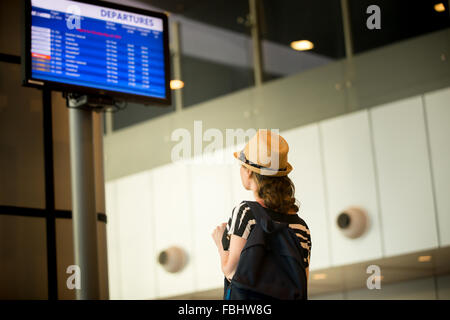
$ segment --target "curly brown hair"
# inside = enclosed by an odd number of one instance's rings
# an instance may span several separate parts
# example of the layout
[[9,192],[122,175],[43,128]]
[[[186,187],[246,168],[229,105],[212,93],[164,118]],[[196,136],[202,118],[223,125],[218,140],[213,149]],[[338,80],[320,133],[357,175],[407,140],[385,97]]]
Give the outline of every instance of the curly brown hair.
[[290,178],[286,176],[280,177],[262,175],[252,172],[255,181],[258,187],[258,191],[257,192],[259,197],[264,200],[265,206],[275,211],[286,214],[299,211],[299,206],[295,198],[295,187]]

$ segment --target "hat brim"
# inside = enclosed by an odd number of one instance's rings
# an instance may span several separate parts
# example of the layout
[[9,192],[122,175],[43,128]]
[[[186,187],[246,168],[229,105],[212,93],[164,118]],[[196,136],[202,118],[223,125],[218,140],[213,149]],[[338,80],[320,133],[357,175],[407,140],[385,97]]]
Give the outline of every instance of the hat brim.
[[288,162],[286,170],[281,171],[265,170],[262,168],[257,168],[250,165],[246,163],[239,159],[239,152],[234,152],[233,154],[236,159],[237,160],[245,167],[254,172],[261,175],[268,176],[272,176],[276,177],[287,176],[293,169],[293,168]]

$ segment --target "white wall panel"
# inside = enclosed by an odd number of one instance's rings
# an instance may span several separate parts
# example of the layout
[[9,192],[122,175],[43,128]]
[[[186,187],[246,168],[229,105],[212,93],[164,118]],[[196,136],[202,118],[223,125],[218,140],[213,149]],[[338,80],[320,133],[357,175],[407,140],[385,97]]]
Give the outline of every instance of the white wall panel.
[[222,222],[227,222],[231,214],[232,207],[231,182],[230,164],[216,163],[211,164],[211,158],[205,160],[209,163],[190,164],[190,179],[192,191],[192,207],[194,218],[194,251],[193,260],[196,270],[196,290],[203,290],[215,288],[223,286],[223,276],[220,266],[220,261],[217,249],[212,239],[211,234],[214,228]]
[[151,174],[148,172],[142,172],[116,181],[117,199],[117,210],[116,221],[119,225],[118,229],[120,260],[119,264],[121,279],[121,299],[150,299],[155,297],[156,267],[154,245],[154,231],[152,217],[152,201]]
[[381,211],[385,249],[388,256],[432,248],[437,246],[437,236],[435,214],[432,192],[430,168],[425,130],[423,107],[421,97],[416,97],[373,108],[371,112],[376,161],[379,182]]
[[245,200],[254,201],[254,197],[253,192],[245,189],[242,184],[240,173],[240,162],[234,158],[233,154],[234,152],[242,150],[245,146],[240,144],[241,145],[229,147],[223,150],[223,159],[230,164],[231,176],[231,190],[232,194],[231,203],[232,207],[230,210],[230,214],[233,207],[237,205],[241,202]]
[[[237,205],[241,202],[245,200],[254,201],[254,197],[253,192],[245,189],[242,184],[240,173],[240,165],[237,161],[228,167],[230,167],[231,183],[232,201],[231,203],[233,207]],[[230,212],[231,215],[232,208],[231,207]]]
[[[382,257],[379,217],[379,210],[377,204],[377,199],[373,159],[367,111],[360,111],[322,122],[320,125],[322,137],[322,141],[325,170],[326,187],[328,202],[329,222],[331,235],[332,265],[342,265]],[[350,239],[343,236],[337,226],[336,221],[338,215],[349,206],[359,206],[365,209],[369,216],[369,228],[360,238]]]
[[[195,273],[193,261],[193,242],[194,236],[192,214],[190,202],[191,194],[191,186],[188,177],[188,166],[184,163],[172,163],[152,170],[153,182],[153,211],[155,227],[154,231],[155,249],[155,255],[152,262],[156,264],[157,284],[157,297],[165,297],[179,295],[191,292],[195,290]],[[157,263],[157,257],[160,252],[172,246],[177,246],[183,248],[189,256],[188,263],[185,268],[178,273],[168,273],[162,266]]]
[[119,226],[119,220],[117,206],[117,193],[116,189],[117,183],[115,179],[114,181],[107,182],[105,186],[105,201],[107,220],[106,229],[107,227],[107,247],[108,271],[109,293],[110,299],[121,299],[121,285],[120,262],[120,249]]
[[320,152],[319,133],[318,124],[311,125],[283,132],[281,134],[289,144],[289,156],[288,160],[294,169],[289,175],[295,186],[296,190],[296,197],[300,204],[300,210],[299,214],[305,221],[310,229],[312,246],[310,269],[313,270],[330,267],[331,263],[330,259],[329,236],[325,204],[324,183],[324,179],[322,169],[323,165]]
[[[311,229],[313,247],[311,265],[312,270],[353,263],[382,257],[383,253],[388,256],[432,248],[438,245],[437,225],[439,226],[441,245],[450,245],[450,232],[445,227],[450,224],[450,201],[448,195],[450,188],[450,107],[450,89],[426,94],[424,109],[421,96],[350,114],[281,133],[290,145],[289,160],[294,168],[290,176],[296,187],[296,196],[301,203],[300,213]],[[145,299],[164,297],[220,287],[223,283],[218,254],[211,237],[212,230],[219,224],[228,220],[233,207],[243,200],[253,200],[253,194],[242,187],[239,172],[239,166],[231,154],[240,147],[232,147],[206,157],[200,162],[171,164],[107,183],[106,193],[110,298],[115,299]],[[366,209],[370,217],[369,231],[360,238],[352,240],[344,237],[337,228],[336,219],[341,210],[356,204]],[[189,265],[179,274],[168,274],[157,263],[157,253],[171,245],[183,246],[189,254]],[[436,208],[434,207],[432,182],[434,182]],[[430,145],[427,145],[427,131]]]
[[450,158],[450,90],[449,88],[425,95],[425,100],[427,124],[428,129],[432,168],[438,221],[439,229],[439,238],[441,247],[450,245]]

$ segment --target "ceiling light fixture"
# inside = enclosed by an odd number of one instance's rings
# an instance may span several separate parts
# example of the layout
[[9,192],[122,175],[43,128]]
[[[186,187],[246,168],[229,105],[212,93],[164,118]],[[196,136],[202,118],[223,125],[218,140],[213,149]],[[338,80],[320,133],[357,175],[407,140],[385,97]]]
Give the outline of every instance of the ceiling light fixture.
[[443,12],[445,11],[445,7],[443,3],[439,3],[434,5],[434,10],[437,12]]
[[184,82],[180,80],[171,80],[170,83],[170,87],[173,91],[174,90],[180,89],[184,87]]
[[431,258],[433,258],[429,255],[425,255],[427,256],[419,256],[418,259],[419,262],[427,262],[431,261]]
[[313,274],[312,278],[314,279],[312,280],[323,280],[327,278],[327,274],[323,273],[316,273],[318,274]]
[[297,41],[292,41],[290,45],[292,49],[299,51],[303,51],[310,50],[314,48],[314,44],[311,41],[307,40],[299,40]]

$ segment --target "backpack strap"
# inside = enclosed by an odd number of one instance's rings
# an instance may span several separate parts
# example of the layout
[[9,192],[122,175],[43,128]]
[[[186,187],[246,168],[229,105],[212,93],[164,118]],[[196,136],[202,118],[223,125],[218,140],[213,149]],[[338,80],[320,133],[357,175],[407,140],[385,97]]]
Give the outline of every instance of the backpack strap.
[[266,211],[258,202],[254,201],[245,201],[245,202],[250,208],[255,218],[257,224],[259,224],[264,231],[264,232],[269,233],[277,232],[278,231],[287,226],[286,225],[285,223],[275,222],[269,216]]

